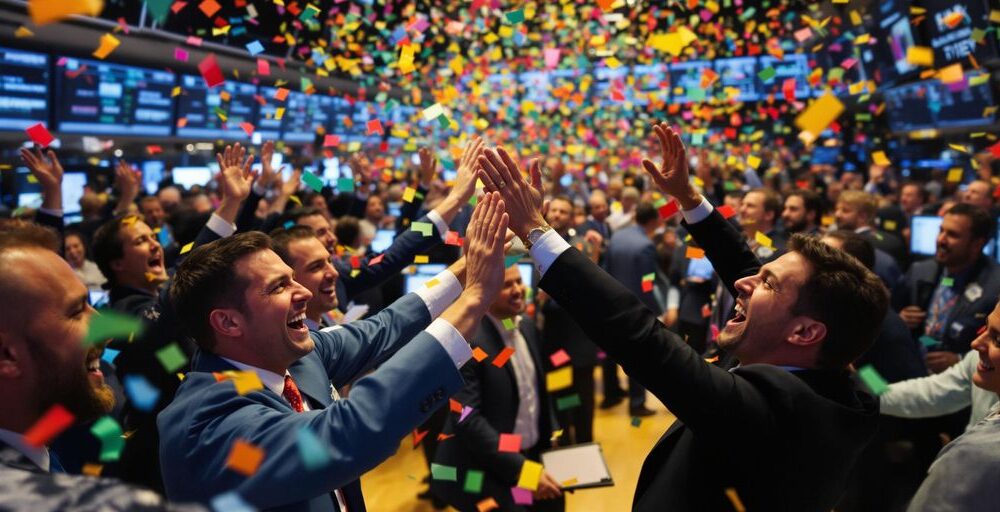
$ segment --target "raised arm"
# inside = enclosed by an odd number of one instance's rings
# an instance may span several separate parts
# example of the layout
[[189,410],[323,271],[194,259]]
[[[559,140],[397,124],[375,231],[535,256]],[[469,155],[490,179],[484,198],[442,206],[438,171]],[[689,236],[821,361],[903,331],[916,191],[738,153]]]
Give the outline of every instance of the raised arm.
[[61,188],[64,171],[54,151],[50,149],[46,152],[47,158],[42,154],[41,149],[35,148],[34,152],[23,147],[20,151],[21,156],[31,173],[42,187],[42,203],[41,208],[36,215],[36,222],[54,229],[61,234],[64,230],[62,198],[62,192]]

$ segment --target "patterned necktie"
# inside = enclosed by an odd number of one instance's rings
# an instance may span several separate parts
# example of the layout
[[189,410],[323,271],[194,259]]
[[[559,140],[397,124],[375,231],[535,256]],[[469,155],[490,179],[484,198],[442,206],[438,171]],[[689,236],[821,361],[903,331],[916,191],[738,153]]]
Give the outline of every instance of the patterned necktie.
[[282,394],[285,399],[289,402],[294,410],[299,413],[304,412],[304,409],[301,395],[291,376],[286,373],[284,380],[284,388]]

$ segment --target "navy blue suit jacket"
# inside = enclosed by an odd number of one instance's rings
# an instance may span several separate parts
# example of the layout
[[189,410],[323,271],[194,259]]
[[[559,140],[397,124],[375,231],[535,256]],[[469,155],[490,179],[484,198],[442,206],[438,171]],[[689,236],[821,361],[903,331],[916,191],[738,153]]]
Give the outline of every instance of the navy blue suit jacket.
[[[464,384],[460,373],[441,344],[424,331],[431,318],[423,301],[414,294],[408,294],[372,318],[344,325],[327,332],[311,332],[316,349],[288,368],[313,410],[297,414],[284,398],[265,388],[240,396],[231,382],[218,382],[212,373],[236,369],[217,355],[200,351],[173,402],[158,417],[161,463],[167,495],[171,500],[208,502],[215,496],[232,490],[256,508],[304,511],[338,510],[329,492],[339,488],[350,489],[359,477],[396,452],[401,438],[422,422]],[[254,475],[246,476],[227,468],[226,462],[234,442],[240,438],[264,450],[264,458]],[[327,449],[331,464],[312,470],[303,461],[297,441],[301,429],[308,429]],[[381,364],[377,371],[354,382],[349,399],[330,401],[331,385],[337,388]]]
[[656,272],[658,268],[655,245],[645,234],[639,226],[632,225],[618,230],[612,235],[605,258],[607,271],[637,297],[652,311],[657,314],[662,314],[652,292],[644,292],[642,288],[642,279],[644,275]]

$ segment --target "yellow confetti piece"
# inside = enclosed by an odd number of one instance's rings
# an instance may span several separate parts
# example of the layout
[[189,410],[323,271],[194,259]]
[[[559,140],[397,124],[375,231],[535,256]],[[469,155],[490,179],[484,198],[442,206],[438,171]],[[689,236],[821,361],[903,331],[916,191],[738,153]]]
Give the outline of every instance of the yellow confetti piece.
[[735,488],[726,488],[725,491],[726,495],[737,512],[745,512],[745,507],[742,502]]
[[36,26],[55,22],[73,15],[79,15],[98,16],[104,8],[104,0],[32,0],[27,3],[28,12]]
[[426,255],[416,255],[414,258],[414,263],[417,264],[424,264],[429,262],[429,257]]
[[440,284],[440,280],[436,278],[432,278],[425,283],[426,288],[432,288]]
[[799,129],[812,135],[813,140],[817,137],[835,120],[839,117],[844,110],[844,104],[829,91],[809,105],[806,110],[796,117],[794,123]]
[[86,475],[96,477],[100,476],[103,469],[103,465],[99,464],[89,463],[85,463],[82,469],[82,473]]
[[34,32],[24,26],[20,26],[15,32],[15,37],[20,38],[30,37],[34,36]]
[[963,175],[963,169],[959,168],[953,168],[948,171],[947,178],[947,182],[952,183],[956,183],[961,182]]
[[884,151],[875,151],[872,155],[873,161],[876,165],[883,166],[888,166],[892,164],[887,157]]
[[933,49],[929,47],[917,46],[913,46],[907,49],[906,59],[908,63],[917,66],[933,67],[934,63],[934,56]]
[[758,168],[761,162],[760,158],[753,155],[749,155],[747,158],[747,163],[751,168],[756,169]]
[[525,460],[520,473],[517,485],[518,487],[532,491],[536,491],[538,487],[539,482],[543,469],[542,464],[529,460]]
[[768,236],[761,232],[757,231],[754,236],[756,242],[762,246],[773,249],[773,242]]
[[546,389],[550,392],[558,391],[572,386],[573,380],[572,366],[565,366],[565,367],[546,373]]
[[408,186],[404,191],[402,197],[403,201],[408,203],[412,202],[415,196],[416,190]]
[[574,485],[578,483],[578,479],[574,477],[561,482],[561,487],[566,487]]
[[943,84],[948,84],[960,82],[963,80],[964,76],[963,69],[961,63],[955,63],[939,70],[939,78]]
[[189,242],[182,247],[180,251],[180,254],[184,254],[188,252],[193,248],[194,242]]
[[101,36],[99,46],[92,54],[96,58],[103,60],[119,46],[120,42],[116,37],[109,33]]

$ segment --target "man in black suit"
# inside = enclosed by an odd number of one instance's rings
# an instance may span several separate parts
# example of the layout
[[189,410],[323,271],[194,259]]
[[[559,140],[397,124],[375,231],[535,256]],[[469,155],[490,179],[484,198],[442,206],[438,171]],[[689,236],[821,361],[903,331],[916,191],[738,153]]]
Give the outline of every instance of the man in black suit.
[[819,234],[819,228],[822,212],[822,202],[818,194],[810,190],[799,189],[789,193],[785,199],[781,218],[786,234],[790,235],[796,233]]
[[532,185],[526,185],[516,164],[504,150],[490,150],[480,159],[481,177],[489,190],[498,190],[504,198],[515,234],[525,239],[543,277],[539,286],[565,306],[588,334],[679,417],[647,458],[640,476],[633,504],[634,510],[732,510],[737,499],[749,510],[829,510],[833,507],[858,456],[876,432],[878,401],[852,384],[847,365],[872,345],[888,303],[887,292],[877,277],[855,259],[812,238],[794,237],[785,254],[762,267],[734,228],[689,184],[686,152],[678,134],[665,125],[654,126],[665,162],[661,169],[648,160],[642,163],[660,189],[679,200],[689,229],[735,297],[737,313],[720,334],[718,343],[738,357],[743,364],[730,372],[708,364],[646,309],[630,292],[549,231],[540,213],[543,195],[537,163],[531,166]]
[[[474,469],[484,472],[481,493],[465,492],[463,481],[432,480],[432,492],[460,510],[477,510],[476,504],[491,497],[499,504],[501,510],[525,510],[514,502],[510,488],[517,485],[521,469],[526,460],[540,461],[540,452],[551,445],[549,440],[554,430],[558,428],[545,384],[545,367],[541,356],[537,330],[531,318],[523,318],[525,290],[518,267],[512,266],[505,270],[503,286],[479,326],[471,344],[494,357],[508,347],[514,350],[507,363],[498,368],[488,360],[464,365],[462,375],[466,385],[452,398],[471,412],[450,413],[443,432],[455,436],[441,442],[435,452],[435,463],[457,467],[461,476]],[[564,510],[564,503],[558,483],[544,472],[534,498],[539,501],[530,510]],[[499,451],[501,434],[513,434],[520,437],[520,451]]]

